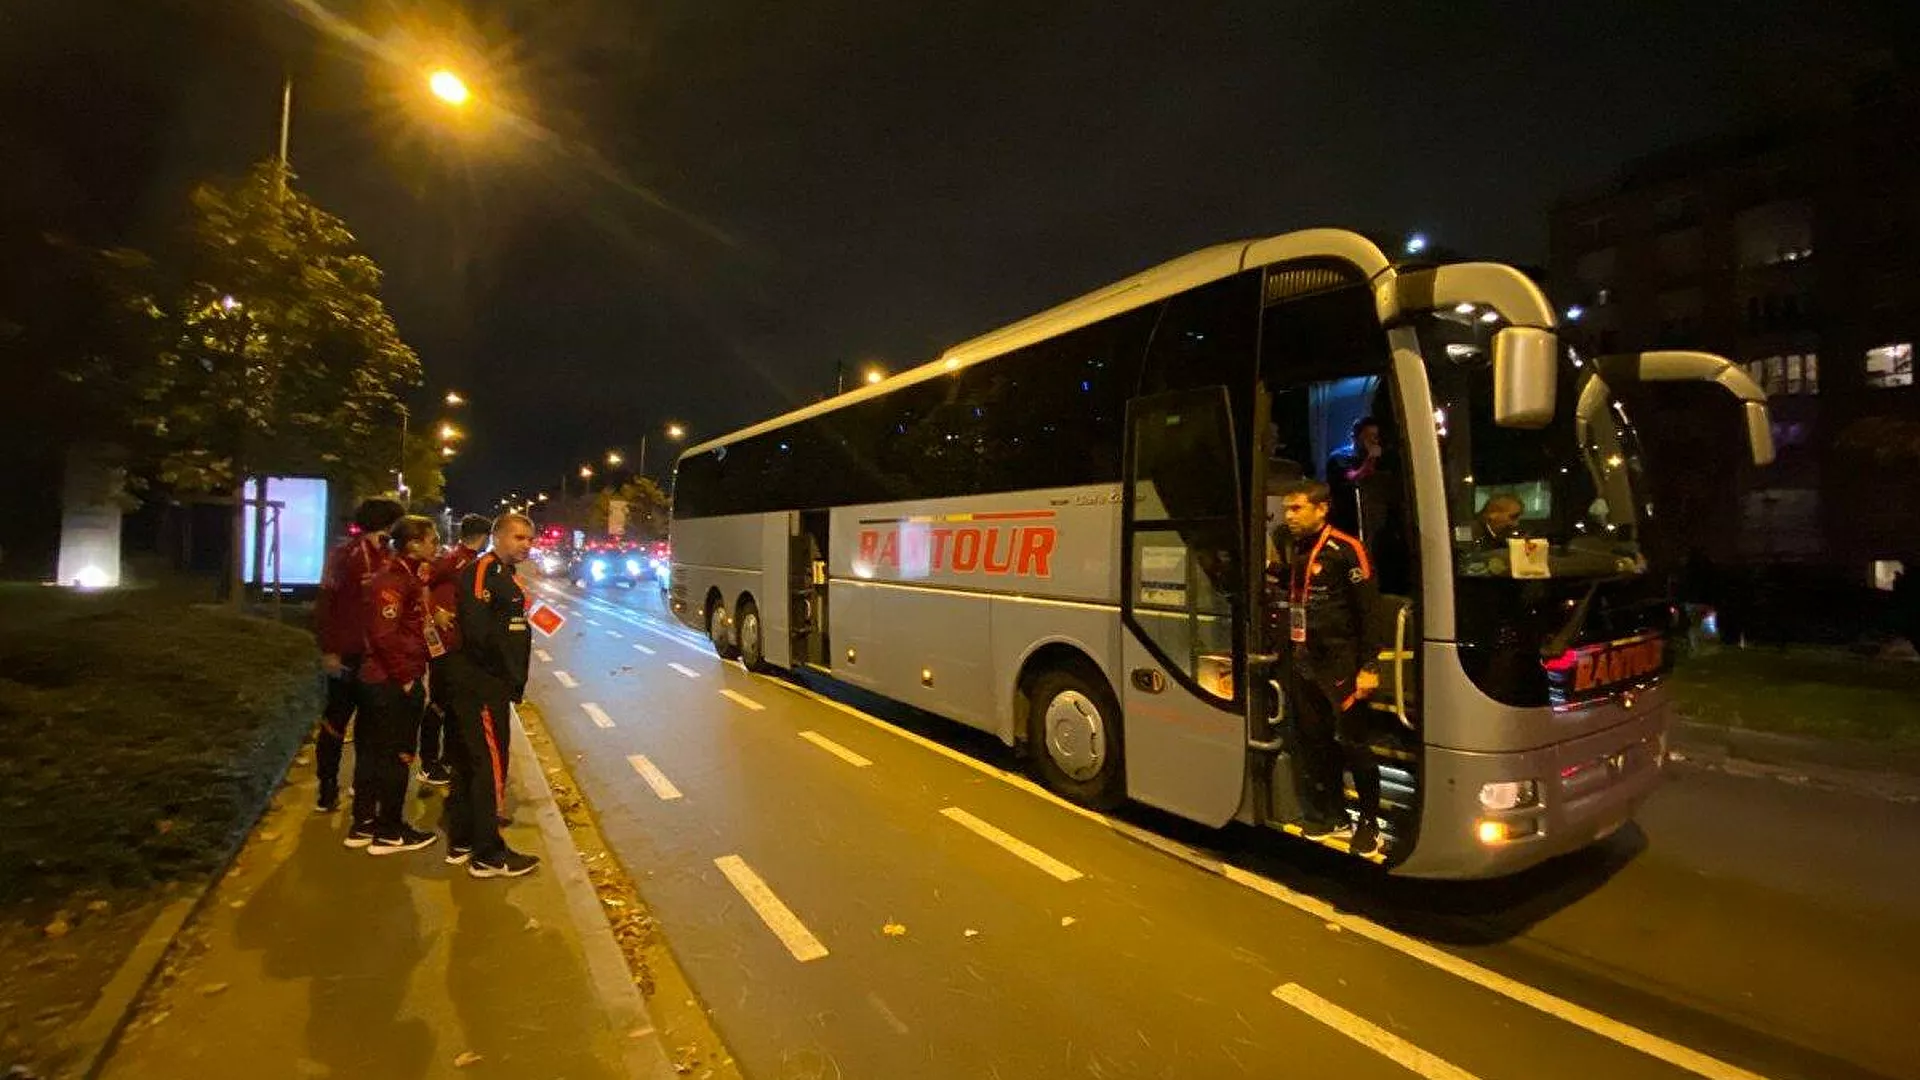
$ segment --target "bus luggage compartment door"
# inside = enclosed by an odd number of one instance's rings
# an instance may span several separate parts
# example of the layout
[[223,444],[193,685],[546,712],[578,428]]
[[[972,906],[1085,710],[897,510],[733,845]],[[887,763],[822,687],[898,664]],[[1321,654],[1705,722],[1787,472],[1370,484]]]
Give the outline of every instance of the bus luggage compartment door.
[[1246,723],[1234,690],[1244,638],[1235,628],[1247,607],[1237,600],[1242,526],[1237,460],[1226,388],[1205,387],[1136,399],[1128,404],[1122,532],[1123,675],[1121,679],[1128,794],[1134,799],[1209,825],[1224,825],[1241,807],[1246,779]]

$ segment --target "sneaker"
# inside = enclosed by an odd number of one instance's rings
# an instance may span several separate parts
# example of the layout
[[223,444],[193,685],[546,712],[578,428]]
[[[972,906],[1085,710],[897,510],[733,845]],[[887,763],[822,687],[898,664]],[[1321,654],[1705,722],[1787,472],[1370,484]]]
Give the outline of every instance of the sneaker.
[[531,873],[538,867],[540,860],[537,856],[516,852],[509,849],[491,861],[484,862],[476,858],[468,862],[468,874],[475,878],[518,877]]
[[343,846],[356,849],[369,847],[375,841],[375,829],[371,823],[355,823],[343,840]]
[[455,845],[450,842],[444,861],[449,865],[463,865],[469,862],[472,850],[470,845]]
[[339,808],[340,802],[339,792],[323,792],[318,795],[314,809],[315,814],[329,814],[335,812]]
[[1301,821],[1300,826],[1302,834],[1305,838],[1312,840],[1322,840],[1347,830],[1351,827],[1340,817],[1329,816],[1325,817],[1315,816],[1308,816]]
[[450,770],[445,764],[438,762],[431,762],[422,766],[419,771],[419,778],[423,783],[440,787],[448,786],[452,780]]
[[368,853],[374,855],[384,855],[417,850],[430,846],[439,839],[435,833],[419,830],[403,824],[398,831],[376,837],[367,848]]

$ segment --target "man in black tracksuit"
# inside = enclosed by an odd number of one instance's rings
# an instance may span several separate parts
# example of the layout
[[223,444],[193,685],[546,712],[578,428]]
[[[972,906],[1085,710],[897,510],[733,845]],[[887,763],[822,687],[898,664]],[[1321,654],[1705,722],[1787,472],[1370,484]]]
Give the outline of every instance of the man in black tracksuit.
[[459,650],[449,653],[452,719],[459,737],[448,741],[458,749],[451,757],[451,783],[445,812],[450,864],[466,863],[471,877],[515,877],[534,871],[539,858],[509,849],[501,836],[498,818],[507,780],[507,749],[511,736],[511,704],[521,700],[527,679],[531,645],[527,612],[529,601],[513,569],[529,554],[533,536],[532,521],[515,513],[495,519],[490,550],[459,572],[455,580],[455,601],[460,634]]
[[1284,586],[1286,605],[1279,633],[1287,657],[1282,669],[1284,690],[1297,731],[1309,836],[1322,837],[1347,828],[1342,772],[1351,770],[1358,799],[1359,822],[1350,842],[1351,852],[1371,855],[1379,846],[1380,779],[1358,702],[1379,685],[1373,666],[1379,647],[1371,639],[1378,588],[1365,547],[1358,539],[1327,524],[1330,496],[1327,485],[1305,480],[1289,487],[1283,499],[1284,535],[1274,539],[1282,560],[1275,575]]

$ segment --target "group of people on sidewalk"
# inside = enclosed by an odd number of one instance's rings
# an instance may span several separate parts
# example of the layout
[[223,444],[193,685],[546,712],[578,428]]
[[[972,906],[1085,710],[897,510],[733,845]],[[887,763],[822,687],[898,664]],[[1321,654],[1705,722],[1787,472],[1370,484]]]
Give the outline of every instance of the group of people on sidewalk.
[[316,740],[317,812],[332,813],[340,807],[340,765],[350,724],[356,749],[346,847],[383,855],[427,849],[439,838],[406,820],[406,796],[416,763],[422,782],[449,788],[442,823],[447,842],[445,861],[478,878],[523,876],[538,867],[538,857],[509,849],[501,834],[512,706],[523,698],[531,646],[527,599],[514,570],[531,551],[534,528],[529,518],[511,513],[492,520],[473,514],[460,521],[458,540],[442,552],[436,524],[390,498],[371,498],[355,509],[355,535],[329,554],[314,615],[328,693]]

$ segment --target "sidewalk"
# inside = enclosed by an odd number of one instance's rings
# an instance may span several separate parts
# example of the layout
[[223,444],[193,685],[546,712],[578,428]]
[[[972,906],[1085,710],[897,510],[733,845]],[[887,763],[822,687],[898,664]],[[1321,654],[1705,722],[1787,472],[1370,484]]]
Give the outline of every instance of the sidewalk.
[[[476,880],[443,862],[444,846],[378,858],[341,846],[346,814],[314,815],[311,765],[299,764],[229,872],[185,931],[99,1075],[111,1078],[337,1077],[376,1080],[451,1077],[665,1078],[673,1075],[525,734],[515,726],[509,844],[543,857],[539,872],[517,880]],[[425,787],[410,816],[422,828],[438,824],[442,792]]]

